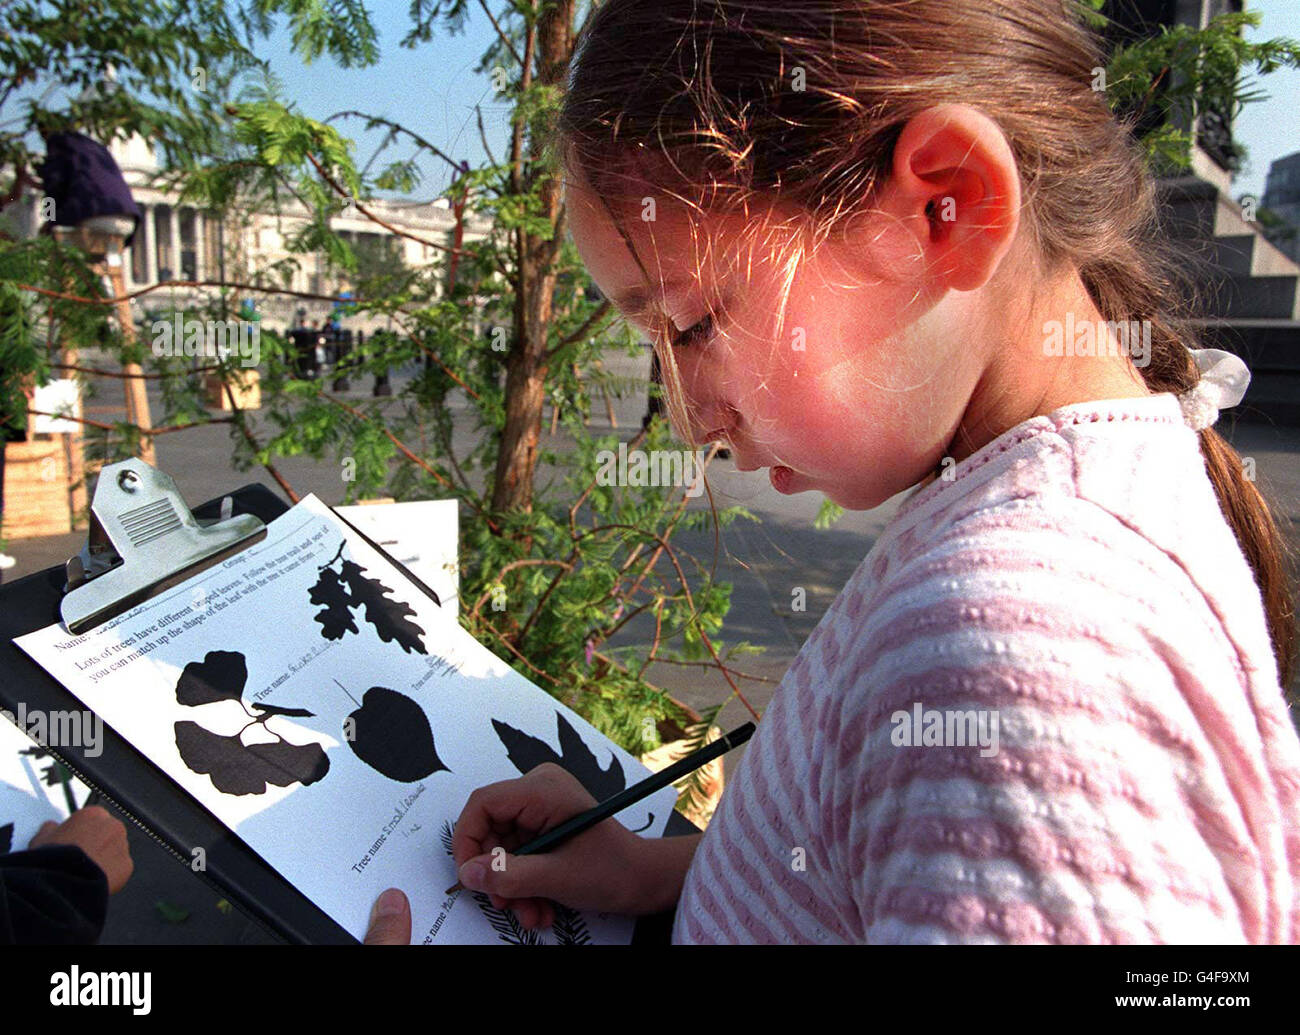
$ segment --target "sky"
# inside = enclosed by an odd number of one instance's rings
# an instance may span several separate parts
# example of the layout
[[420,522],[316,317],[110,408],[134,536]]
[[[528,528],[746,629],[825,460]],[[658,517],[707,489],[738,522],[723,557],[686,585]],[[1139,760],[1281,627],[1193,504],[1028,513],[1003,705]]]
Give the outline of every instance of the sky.
[[[379,64],[365,69],[345,70],[324,57],[308,67],[291,50],[288,32],[282,28],[258,47],[284,81],[285,91],[306,115],[323,120],[337,111],[351,108],[390,118],[410,127],[457,159],[468,159],[473,166],[486,160],[475,118],[475,104],[481,105],[489,143],[498,158],[504,155],[509,132],[507,106],[495,102],[489,79],[472,71],[492,37],[492,28],[479,11],[473,10],[463,33],[454,37],[441,30],[432,42],[407,51],[398,45],[408,26],[407,4],[398,0],[378,0],[372,5],[381,51]],[[1249,152],[1247,164],[1233,185],[1234,197],[1246,193],[1262,194],[1269,162],[1300,149],[1300,71],[1284,69],[1265,77],[1250,77],[1270,97],[1246,107],[1236,122],[1236,136]],[[1247,0],[1247,9],[1260,11],[1263,24],[1247,38],[1300,37],[1300,0]],[[358,143],[357,163],[364,166],[382,140],[382,131],[362,132],[363,122],[351,118],[337,124]],[[446,164],[431,158],[421,163],[427,177],[413,195],[424,200],[438,196],[450,182]],[[411,156],[415,148],[407,143],[390,150],[375,169],[388,161]]]
[[[1246,166],[1233,184],[1234,197],[1246,193],[1262,195],[1269,162],[1300,150],[1300,70],[1282,69],[1267,76],[1254,78],[1251,82],[1269,95],[1268,99],[1247,106],[1234,124],[1235,137],[1247,147],[1249,155]],[[1300,0],[1247,0],[1247,10],[1261,12],[1261,27],[1247,33],[1246,38],[1253,42],[1283,36],[1300,39]]]
[[[291,49],[290,33],[282,26],[269,40],[259,41],[254,52],[269,61],[287,95],[306,116],[323,121],[337,112],[351,109],[386,118],[410,128],[456,160],[468,160],[472,167],[486,162],[474,108],[481,105],[487,138],[497,160],[503,159],[509,135],[509,106],[496,100],[489,77],[473,71],[495,34],[489,22],[474,5],[463,33],[453,36],[440,27],[431,41],[406,50],[399,45],[410,24],[407,3],[397,0],[376,0],[370,6],[379,41],[380,57],[377,64],[361,69],[342,69],[326,56],[307,66]],[[364,120],[350,118],[333,124],[358,144],[354,160],[363,168],[387,135],[383,129],[363,133]],[[450,181],[447,163],[427,157],[420,162],[427,179],[410,195],[425,201],[441,195]],[[371,169],[374,173],[390,162],[409,158],[418,150],[408,138],[391,145]]]

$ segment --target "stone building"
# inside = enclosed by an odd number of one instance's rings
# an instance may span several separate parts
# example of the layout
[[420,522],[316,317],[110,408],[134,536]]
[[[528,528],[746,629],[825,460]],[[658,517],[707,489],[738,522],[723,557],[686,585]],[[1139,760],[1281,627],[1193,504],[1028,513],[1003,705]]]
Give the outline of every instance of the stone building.
[[[132,310],[138,322],[163,309],[185,310],[204,298],[216,297],[217,289],[181,286],[181,282],[206,281],[249,282],[252,271],[263,271],[291,259],[298,265],[287,281],[277,277],[276,285],[311,294],[333,295],[351,287],[343,271],[332,270],[322,254],[290,253],[286,243],[307,221],[307,210],[293,201],[279,214],[251,211],[221,220],[215,214],[183,202],[157,179],[158,167],[152,146],[140,137],[114,140],[109,147],[144,215],[124,256],[125,278],[128,291],[177,281],[177,287],[142,295],[132,301]],[[364,206],[389,225],[412,236],[403,236],[375,222],[357,210],[344,210],[330,221],[333,229],[352,245],[388,240],[407,267],[416,268],[441,260],[439,245],[451,247],[455,224],[454,212],[446,197],[431,201],[387,200],[366,201]],[[280,330],[293,324],[300,309],[312,323],[328,316],[333,309],[331,302],[249,291],[236,296],[239,301],[254,298],[264,321]],[[10,232],[25,237],[39,232],[39,194],[29,193],[23,200],[6,208],[2,216]],[[466,219],[465,241],[480,239],[487,229],[480,219]],[[366,332],[382,325],[363,318],[352,318],[346,325]]]

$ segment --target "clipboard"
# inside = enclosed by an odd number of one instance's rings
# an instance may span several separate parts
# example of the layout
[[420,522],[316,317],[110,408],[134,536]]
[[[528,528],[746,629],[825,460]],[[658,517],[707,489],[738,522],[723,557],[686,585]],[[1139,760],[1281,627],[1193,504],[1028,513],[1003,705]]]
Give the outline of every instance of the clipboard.
[[[73,632],[89,629],[264,539],[266,524],[290,509],[288,504],[261,484],[249,484],[190,510],[169,476],[136,458],[102,468],[96,488],[86,546],[64,566],[55,566],[0,587],[0,706],[15,715],[19,710],[53,712],[84,709],[84,705],[14,644],[14,639],[63,620]],[[183,865],[272,933],[294,944],[358,944],[346,931],[112,728],[104,723],[99,756],[88,757],[83,747],[68,745],[48,750]],[[673,918],[672,910],[636,920],[632,945],[669,944]],[[410,578],[420,590],[437,602],[436,594],[380,546],[331,508],[333,515]],[[676,810],[670,815],[663,837],[700,832]],[[196,872],[191,864],[194,846],[203,846],[205,867]]]

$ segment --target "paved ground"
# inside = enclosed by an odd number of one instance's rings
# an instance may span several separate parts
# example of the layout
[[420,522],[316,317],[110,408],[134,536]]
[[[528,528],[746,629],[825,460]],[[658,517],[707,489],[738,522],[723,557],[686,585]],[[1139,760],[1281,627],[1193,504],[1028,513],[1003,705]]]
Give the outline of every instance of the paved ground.
[[[709,470],[716,505],[741,504],[761,518],[761,523],[737,522],[724,531],[717,559],[718,579],[733,583],[732,609],[725,626],[725,642],[747,641],[765,648],[765,653],[738,660],[738,667],[768,682],[745,682],[740,689],[760,712],[801,645],[897,508],[898,498],[871,512],[849,512],[830,530],[818,531],[811,525],[819,504],[812,496],[786,497],[774,492],[762,471],[743,475],[728,461],[716,461]],[[132,846],[138,874],[113,902],[105,943],[253,943],[276,940],[235,910],[218,909],[216,895],[145,836],[132,828]],[[277,488],[272,478],[261,468],[242,473],[232,470],[230,429],[218,425],[158,438],[158,464],[174,476],[182,493],[193,505],[253,480]],[[1255,457],[1260,487],[1277,501],[1277,514],[1288,526],[1298,556],[1300,547],[1300,429],[1230,423],[1226,418],[1220,426],[1243,456]],[[730,693],[720,676],[700,669],[656,664],[651,678],[696,708],[716,703]],[[344,499],[344,486],[336,463],[301,457],[279,461],[278,468],[298,493],[314,492],[331,505]],[[19,564],[5,576],[10,579],[62,562],[79,548],[83,534],[11,542],[9,549]],[[617,429],[629,438],[638,428],[644,405],[641,397],[616,400]],[[702,558],[713,558],[712,533],[688,533],[676,541]],[[613,357],[607,363],[611,373],[646,376],[649,359]],[[719,719],[724,728],[740,724],[750,715],[739,701],[731,699]],[[804,587],[808,606],[804,613],[791,613],[792,589]],[[593,430],[608,429],[603,402],[593,406]],[[93,405],[115,405],[112,384]],[[350,395],[358,400],[370,397],[368,381]],[[457,442],[463,447],[472,431],[467,427],[457,430]],[[628,627],[630,636],[647,633]]]

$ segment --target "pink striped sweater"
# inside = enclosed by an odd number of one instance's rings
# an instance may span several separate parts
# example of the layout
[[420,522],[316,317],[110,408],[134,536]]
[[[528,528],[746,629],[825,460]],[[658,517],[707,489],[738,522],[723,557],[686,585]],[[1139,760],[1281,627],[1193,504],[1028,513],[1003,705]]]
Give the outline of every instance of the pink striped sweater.
[[733,775],[687,874],[672,935],[680,943],[1042,942],[1065,943],[1271,943],[1300,941],[1300,746],[1281,692],[1258,589],[1206,476],[1195,433],[1185,426],[1174,395],[1075,404],[1023,422],[909,497],[796,656]]

